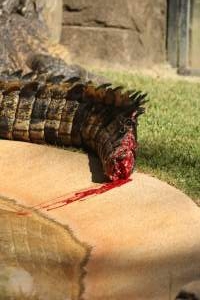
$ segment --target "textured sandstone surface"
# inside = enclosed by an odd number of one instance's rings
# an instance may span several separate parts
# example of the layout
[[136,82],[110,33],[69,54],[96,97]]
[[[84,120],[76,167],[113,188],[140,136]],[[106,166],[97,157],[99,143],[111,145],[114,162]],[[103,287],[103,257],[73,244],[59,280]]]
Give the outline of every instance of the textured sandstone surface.
[[91,253],[85,268],[87,272],[84,279],[85,290],[83,296],[85,300],[119,300],[124,299],[128,300],[137,299],[165,300],[174,299],[182,287],[189,282],[199,279],[200,261],[200,210],[186,195],[165,183],[144,174],[136,173],[132,175],[133,180],[127,184],[103,194],[53,210],[49,211],[36,205],[46,202],[51,203],[63,199],[77,191],[98,185],[97,181],[102,181],[101,170],[97,160],[84,154],[51,147],[0,140],[0,195],[7,198],[14,199],[18,205],[37,208],[36,212],[54,220],[60,224],[69,226],[76,238],[80,241],[91,247]]
[[165,43],[166,21],[166,1],[162,0],[146,0],[142,1],[122,0],[103,0],[99,1],[87,0],[63,0],[64,7],[63,16],[63,27],[61,41],[68,48],[73,59],[80,63],[101,66],[121,66],[131,68],[137,65],[151,65],[155,63],[163,62],[165,58]]
[[60,225],[37,212],[29,211],[22,206],[14,203],[12,199],[0,196],[0,299],[21,299],[25,300],[38,299],[44,299],[53,300],[58,299],[62,300],[71,299],[78,299],[82,289],[82,284],[84,273],[84,267],[89,251],[87,245],[80,243],[73,235],[68,227]]

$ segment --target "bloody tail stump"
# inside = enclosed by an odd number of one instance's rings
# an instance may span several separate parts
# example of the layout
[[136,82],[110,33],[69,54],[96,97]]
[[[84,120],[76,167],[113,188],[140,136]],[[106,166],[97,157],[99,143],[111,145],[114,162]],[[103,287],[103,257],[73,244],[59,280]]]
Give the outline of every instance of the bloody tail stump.
[[43,74],[37,75],[33,73],[22,76],[20,72],[13,74],[9,74],[0,77],[0,137],[3,138],[38,143],[44,143],[65,146],[85,147],[94,151],[100,157],[105,175],[112,181],[128,178],[132,171],[135,163],[136,150],[137,146],[137,117],[144,112],[144,106],[146,94],[136,91],[130,91],[122,92],[122,87],[112,88],[109,83],[97,86],[91,82],[83,83],[77,78],[73,78],[66,80],[61,76],[55,76]]

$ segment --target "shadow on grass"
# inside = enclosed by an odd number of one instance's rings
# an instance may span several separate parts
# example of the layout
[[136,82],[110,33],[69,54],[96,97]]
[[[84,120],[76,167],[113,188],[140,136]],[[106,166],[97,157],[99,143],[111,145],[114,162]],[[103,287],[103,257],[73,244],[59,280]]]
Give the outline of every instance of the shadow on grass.
[[154,175],[155,175],[160,179],[164,180],[182,190],[195,199],[200,199],[200,163],[197,156],[193,155],[186,155],[186,153],[169,144],[164,143],[162,144],[153,143],[146,141],[144,142],[140,142],[140,145],[138,153],[137,165],[141,170],[145,172],[149,172]]

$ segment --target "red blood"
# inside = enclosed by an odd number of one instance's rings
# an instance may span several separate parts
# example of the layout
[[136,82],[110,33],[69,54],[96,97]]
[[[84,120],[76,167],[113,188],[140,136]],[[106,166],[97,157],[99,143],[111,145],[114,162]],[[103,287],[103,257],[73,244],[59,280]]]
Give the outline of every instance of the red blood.
[[76,201],[85,199],[88,197],[93,196],[104,193],[112,189],[120,186],[132,180],[129,177],[133,169],[135,161],[135,151],[137,147],[137,144],[134,136],[132,130],[129,130],[124,136],[119,147],[117,147],[115,151],[111,157],[108,161],[106,165],[107,175],[112,182],[103,184],[100,187],[88,189],[83,191],[74,193],[74,195],[62,200],[57,201],[40,207],[40,208],[47,209],[47,211],[53,210],[69,204]]
[[[40,204],[33,207],[31,208],[38,209],[47,209],[47,211],[48,211],[62,207],[76,201],[83,200],[91,196],[95,196],[106,192],[114,188],[119,187],[133,180],[129,178],[125,178],[127,179],[119,179],[112,182],[106,183],[103,184],[95,188],[92,188],[88,189],[78,192],[74,193],[74,195],[67,198],[63,200],[55,201],[50,204]],[[29,211],[19,211],[18,210],[17,215],[22,216],[28,216],[32,213]]]
[[107,183],[104,184],[99,187],[91,189],[84,190],[80,192],[77,192],[72,196],[60,201],[55,202],[49,205],[43,206],[43,208],[47,208],[47,211],[53,210],[69,204],[76,201],[81,200],[85,200],[87,197],[92,196],[98,195],[106,192],[114,188],[119,187],[131,181],[130,177],[126,179],[120,179],[113,182]]
[[116,150],[107,163],[107,175],[111,181],[113,181],[121,179],[125,179],[129,177],[133,169],[135,161],[135,151],[137,147],[137,144],[131,130],[123,137],[121,144]]
[[[135,137],[130,129],[124,136],[119,147],[117,147],[115,151],[111,157],[108,161],[106,165],[107,175],[111,181],[110,183],[105,183],[98,187],[84,190],[79,192],[74,193],[74,195],[62,200],[53,201],[49,204],[40,204],[34,207],[37,209],[47,209],[47,211],[53,210],[69,204],[76,201],[84,200],[88,197],[98,195],[106,192],[114,188],[118,187],[132,180],[129,177],[133,169],[135,161],[135,151],[137,147],[137,142],[136,144]],[[26,212],[19,212],[18,215],[26,215]]]
[[29,216],[31,213],[27,211],[18,211],[16,214],[19,216]]

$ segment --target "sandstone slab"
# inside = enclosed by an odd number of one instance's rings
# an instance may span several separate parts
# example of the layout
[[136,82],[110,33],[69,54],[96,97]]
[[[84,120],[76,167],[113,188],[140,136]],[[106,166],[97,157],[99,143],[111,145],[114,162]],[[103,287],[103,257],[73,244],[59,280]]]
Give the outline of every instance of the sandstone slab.
[[101,167],[95,159],[84,154],[50,147],[0,140],[0,195],[15,201],[16,205],[22,205],[31,208],[47,218],[53,219],[62,226],[69,226],[71,230],[78,240],[91,247],[91,252],[85,267],[84,289],[83,298],[87,300],[119,300],[123,299],[130,300],[134,299],[143,300],[163,300],[174,299],[182,287],[189,282],[199,278],[200,262],[200,210],[186,195],[165,183],[144,174],[136,173],[132,175],[132,181],[118,188],[112,189],[106,193],[48,211],[41,203],[52,203],[52,201],[58,201],[78,191],[98,186],[103,177],[101,173]]
[[31,300],[40,299],[55,300],[78,299],[82,290],[82,281],[85,273],[84,268],[88,254],[89,248],[85,245],[79,242],[73,235],[70,229],[50,220],[36,211],[35,212],[26,210],[26,214],[22,214],[25,208],[4,197],[0,197],[0,299],[12,300]]

